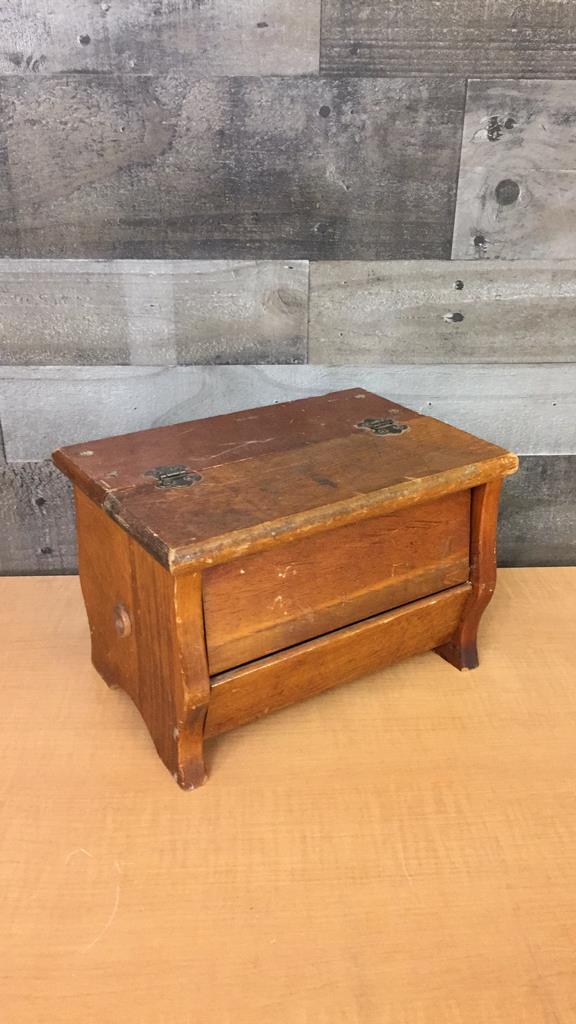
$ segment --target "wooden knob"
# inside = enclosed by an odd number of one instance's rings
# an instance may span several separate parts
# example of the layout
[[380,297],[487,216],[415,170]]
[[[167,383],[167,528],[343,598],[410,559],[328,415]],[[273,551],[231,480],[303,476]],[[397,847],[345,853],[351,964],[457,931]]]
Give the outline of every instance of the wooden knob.
[[118,603],[114,610],[114,622],[116,631],[121,638],[125,638],[131,635],[132,629],[132,624],[130,616],[124,604]]

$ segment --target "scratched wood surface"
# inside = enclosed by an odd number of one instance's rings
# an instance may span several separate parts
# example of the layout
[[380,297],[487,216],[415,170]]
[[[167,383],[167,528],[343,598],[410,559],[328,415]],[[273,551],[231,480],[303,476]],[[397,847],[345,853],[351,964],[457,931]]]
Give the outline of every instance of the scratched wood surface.
[[[337,508],[337,524],[344,525],[384,511],[392,512],[413,501],[430,500],[516,471],[517,456],[434,418],[396,407],[393,402],[356,388],[302,401],[283,403],[241,414],[207,419],[58,449],[53,456],[55,464],[90,497],[102,506],[164,566],[176,572],[187,567],[212,565],[274,546],[275,538],[296,539],[333,527]],[[199,480],[194,486],[158,489],[150,475],[155,466],[171,464],[191,467]],[[367,417],[391,416],[405,429],[386,439],[368,430],[358,430]],[[448,517],[454,520],[454,538],[458,513],[453,510]]]
[[4,364],[134,364],[287,363],[302,362],[306,359],[307,331],[308,265],[303,261],[14,260],[0,260],[0,361]]
[[339,80],[288,76],[232,78],[193,81],[184,75],[86,75],[5,76],[0,83],[3,141],[8,156],[0,180],[0,255],[22,257],[298,258],[449,257],[450,251],[465,83],[445,80]]
[[326,74],[391,76],[398,75],[448,75],[460,77],[486,77],[567,78],[573,76],[576,51],[576,18],[573,5],[555,0],[529,0],[520,4],[515,0],[444,0],[437,2],[425,0],[329,0],[322,1],[321,71]]
[[203,574],[202,595],[209,667],[212,675],[295,645],[469,580],[470,548],[470,491],[461,491],[443,498],[285,544],[272,546],[269,550],[212,567]]
[[467,259],[568,259],[576,255],[576,80],[558,82],[516,81],[471,81],[468,87],[452,257]]
[[573,622],[576,611],[576,569],[504,570],[482,625],[482,666],[473,674],[460,674],[432,653],[420,656],[217,739],[210,744],[211,784],[192,794],[181,792],[158,760],[138,711],[121,691],[109,691],[90,665],[88,632],[77,579],[51,578],[1,581],[0,848],[2,1010],[9,1024],[89,1024],[157,1024],[161,1020],[281,1024],[312,1020],[322,1024],[489,1024],[570,1022],[576,997],[571,936],[576,928],[576,765],[574,754]]
[[360,386],[410,408],[431,415],[520,454],[551,454],[576,452],[576,363],[527,365],[393,365],[376,367],[278,366],[183,367],[90,366],[82,367],[0,367],[0,408],[7,461],[39,461],[49,457],[55,448],[73,443],[315,395]]
[[310,74],[318,71],[320,0],[234,0],[233,5],[224,0],[135,0],[125,3],[76,0],[70,5],[63,0],[37,5],[17,0],[4,6],[0,14],[0,74],[42,74],[65,72],[110,72],[145,73],[179,71],[198,78],[226,75],[257,74]]
[[331,262],[313,263],[310,269],[309,362],[322,364],[447,363],[499,362],[504,363],[570,362],[574,360],[573,327],[576,310],[576,264],[572,261],[542,260],[492,264],[488,262],[444,261]]

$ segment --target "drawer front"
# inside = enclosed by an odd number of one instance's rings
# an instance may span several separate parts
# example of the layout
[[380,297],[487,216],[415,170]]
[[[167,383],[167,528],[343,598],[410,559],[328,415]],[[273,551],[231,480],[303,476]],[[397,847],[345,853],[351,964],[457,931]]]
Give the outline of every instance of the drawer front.
[[466,581],[469,571],[470,490],[379,517],[285,544],[217,566],[204,574],[204,611],[210,673],[220,672]]

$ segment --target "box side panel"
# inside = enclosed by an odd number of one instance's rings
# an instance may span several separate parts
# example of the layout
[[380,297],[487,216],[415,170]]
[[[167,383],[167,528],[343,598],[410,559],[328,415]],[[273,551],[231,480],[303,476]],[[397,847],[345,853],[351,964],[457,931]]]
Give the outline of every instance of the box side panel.
[[130,537],[77,487],[75,487],[80,580],[90,626],[93,664],[110,686],[121,686],[136,700],[138,696],[138,658],[136,637],[131,625],[134,621],[134,594],[130,550]]

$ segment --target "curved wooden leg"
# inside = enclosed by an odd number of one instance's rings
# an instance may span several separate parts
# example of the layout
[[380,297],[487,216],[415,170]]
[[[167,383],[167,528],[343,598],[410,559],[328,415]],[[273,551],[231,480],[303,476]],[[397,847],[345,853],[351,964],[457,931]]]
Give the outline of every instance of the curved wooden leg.
[[472,590],[457,630],[451,640],[436,649],[438,654],[460,670],[474,669],[478,667],[477,634],[481,617],[493,594],[496,582],[496,534],[499,500],[502,483],[502,478],[473,489],[471,511],[470,562],[470,578],[472,585]]
[[188,790],[197,788],[205,782],[207,776],[204,759],[204,729],[208,705],[206,704],[188,714],[187,724],[181,731],[176,729],[175,736],[177,743],[176,759],[177,767],[173,774],[175,779],[182,788]]
[[201,574],[173,578],[174,594],[174,615],[176,658],[179,677],[175,703],[178,721],[174,734],[177,741],[177,767],[173,777],[183,789],[193,789],[202,785],[206,778],[204,755],[204,734],[210,694],[210,683],[208,669],[203,616]]

